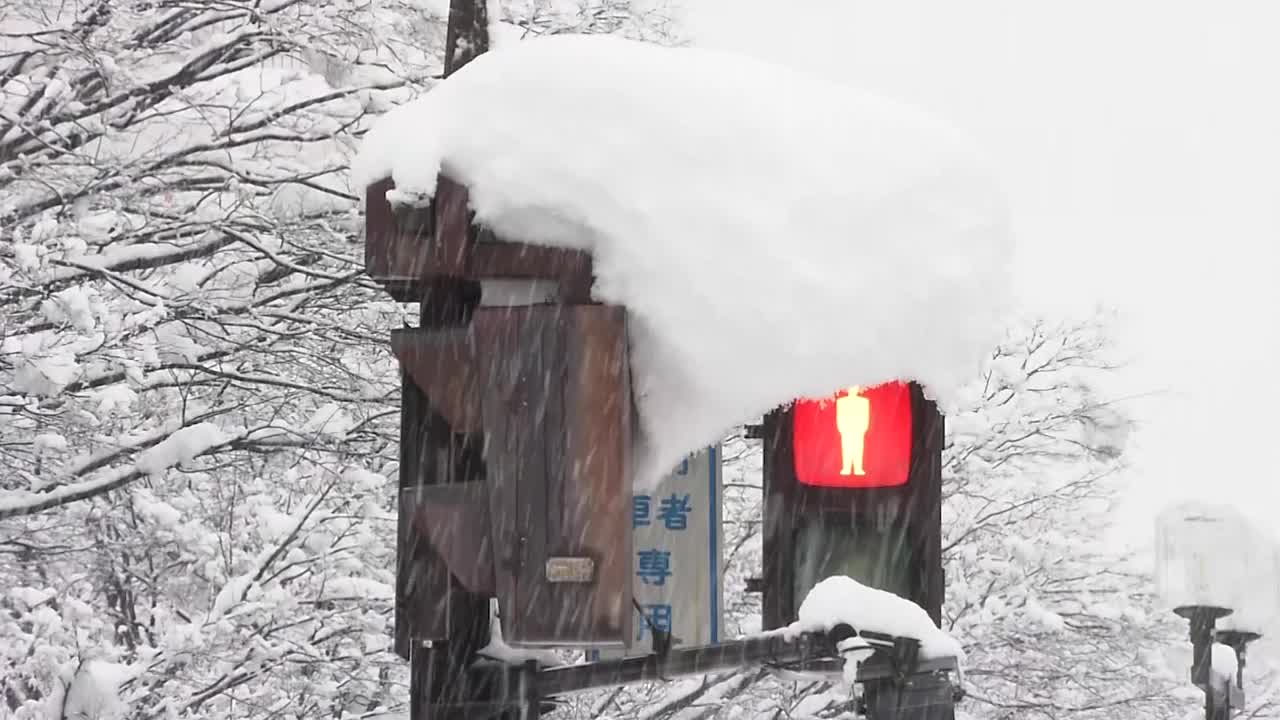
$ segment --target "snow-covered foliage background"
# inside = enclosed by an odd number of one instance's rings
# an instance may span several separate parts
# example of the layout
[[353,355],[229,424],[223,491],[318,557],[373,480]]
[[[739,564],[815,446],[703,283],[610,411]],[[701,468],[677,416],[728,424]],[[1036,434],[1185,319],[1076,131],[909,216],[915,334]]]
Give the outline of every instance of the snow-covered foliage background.
[[[0,610],[0,718],[356,718],[403,710],[407,694],[405,665],[390,652],[398,375],[385,346],[387,330],[412,321],[411,308],[389,302],[362,275],[358,189],[348,186],[347,165],[371,118],[429,88],[440,73],[446,5],[442,0],[226,0],[192,3],[163,0],[8,0],[0,10]],[[1096,389],[1108,367],[1103,318],[1028,322],[1015,326],[967,391],[965,412],[950,418],[946,466],[947,627],[962,640],[970,657],[968,715],[975,718],[1184,717],[1198,701],[1185,691],[1184,626],[1154,606],[1145,569],[1107,549],[1107,511],[1123,462],[1126,415]],[[836,717],[848,711],[842,692],[749,672],[580,696],[562,710],[563,717]],[[744,589],[759,567],[760,449],[734,435],[726,443],[730,553],[725,585],[730,630],[758,630],[758,598]],[[502,3],[507,35],[607,31],[666,43],[680,40],[664,9],[620,0],[515,0]],[[1253,717],[1280,717],[1264,655],[1249,664]]]

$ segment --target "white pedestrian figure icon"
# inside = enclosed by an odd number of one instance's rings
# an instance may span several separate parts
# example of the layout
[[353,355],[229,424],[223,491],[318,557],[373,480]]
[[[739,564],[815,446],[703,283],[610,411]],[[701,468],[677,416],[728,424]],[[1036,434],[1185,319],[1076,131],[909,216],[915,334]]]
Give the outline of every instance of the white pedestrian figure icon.
[[861,395],[862,388],[858,385],[848,389],[847,394],[836,398],[836,416],[837,428],[841,436],[841,448],[842,460],[841,475],[865,476],[864,457],[865,435],[869,427],[870,417],[870,400]]

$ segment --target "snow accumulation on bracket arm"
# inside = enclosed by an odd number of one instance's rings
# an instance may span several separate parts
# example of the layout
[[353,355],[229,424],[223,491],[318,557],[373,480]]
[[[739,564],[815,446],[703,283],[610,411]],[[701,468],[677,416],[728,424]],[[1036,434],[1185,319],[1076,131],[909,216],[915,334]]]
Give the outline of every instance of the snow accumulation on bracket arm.
[[592,278],[591,255],[582,251],[504,241],[471,223],[467,188],[441,175],[434,201],[424,207],[392,203],[387,197],[395,197],[395,184],[391,178],[382,178],[366,188],[366,227],[365,264],[368,274],[398,300],[409,302],[450,302],[451,296],[473,294],[477,303],[485,279],[545,280],[556,283],[556,300],[567,303],[589,303]]

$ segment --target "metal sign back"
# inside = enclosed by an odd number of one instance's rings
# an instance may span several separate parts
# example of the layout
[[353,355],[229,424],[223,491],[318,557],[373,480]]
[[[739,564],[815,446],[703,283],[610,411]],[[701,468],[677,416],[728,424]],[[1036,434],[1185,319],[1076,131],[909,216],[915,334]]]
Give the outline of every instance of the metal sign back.
[[[466,328],[445,332],[405,330],[394,333],[392,347],[407,373],[455,431],[484,434],[482,507],[465,506],[472,518],[486,517],[492,558],[476,558],[467,546],[429,532],[458,578],[469,578],[476,592],[489,589],[474,566],[492,565],[492,584],[502,608],[506,640],[513,644],[577,645],[619,647],[627,643],[632,627],[630,500],[631,496],[631,404],[625,311],[619,307],[542,305],[516,308],[478,308]],[[583,576],[589,561],[590,581],[570,581]],[[445,525],[441,506],[434,522]],[[430,519],[432,512],[426,508],[416,515]]]

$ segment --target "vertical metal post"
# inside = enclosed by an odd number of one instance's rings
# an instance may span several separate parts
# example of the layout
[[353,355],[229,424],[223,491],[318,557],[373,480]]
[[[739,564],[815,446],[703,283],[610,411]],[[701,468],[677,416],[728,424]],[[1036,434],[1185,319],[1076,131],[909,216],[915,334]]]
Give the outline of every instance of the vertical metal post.
[[[446,716],[445,706],[466,702],[470,698],[472,687],[467,672],[477,651],[489,642],[489,599],[469,592],[448,571],[442,559],[432,551],[426,538],[410,533],[415,542],[401,546],[401,572],[409,586],[402,606],[406,614],[404,632],[409,637],[410,683],[410,720],[434,720]],[[431,417],[423,428],[402,438],[420,458],[430,458],[430,462],[415,462],[409,469],[409,481],[416,480],[421,485],[479,481],[483,468],[476,458],[472,444],[456,437],[439,417]],[[415,402],[407,402],[403,411],[411,414],[430,411]]]
[[911,387],[913,426],[911,470],[907,490],[909,494],[905,514],[911,528],[909,540],[915,546],[914,554],[918,561],[918,595],[913,599],[925,609],[936,626],[941,627],[941,610],[945,597],[945,582],[941,553],[941,520],[942,452],[945,442],[945,419],[934,402],[925,398],[921,387],[913,383]]
[[1193,647],[1193,658],[1191,670],[1191,682],[1205,692],[1205,720],[1221,720],[1229,711],[1229,707],[1218,708],[1215,703],[1212,679],[1212,647],[1214,640],[1214,628],[1217,620],[1233,613],[1230,609],[1212,606],[1182,606],[1174,609],[1175,613],[1189,621],[1189,638]]
[[[444,642],[415,638],[410,649],[410,720],[427,720],[447,716],[440,706],[468,701],[470,693],[467,671],[476,651],[488,643],[489,636],[489,600],[466,592],[450,577],[447,601],[447,638]],[[479,480],[479,478],[459,476],[484,472],[478,464],[464,461],[465,449],[460,449],[447,425],[437,422],[425,397],[419,405],[402,407],[402,453],[424,459],[413,478],[402,479],[402,485]],[[489,48],[486,0],[452,0],[447,28],[443,74],[448,76]],[[428,289],[420,299],[419,326],[436,328],[465,326],[478,299],[477,289],[466,283],[443,283]],[[433,467],[435,456],[444,452],[446,468]],[[415,428],[425,424],[421,431],[404,433],[404,428]]]
[[446,77],[489,49],[487,6],[485,0],[451,0],[446,40],[446,50],[444,62],[444,73]]
[[540,717],[542,700],[537,684],[538,670],[536,663],[528,660],[519,670],[518,679],[518,694],[520,705],[514,715],[512,720],[536,720]]
[[790,499],[796,483],[794,468],[791,406],[769,412],[764,418],[761,434],[763,441],[763,490],[764,494],[762,612],[764,629],[769,630],[786,626],[794,620],[798,609],[794,603],[792,545],[795,532],[793,507]]

